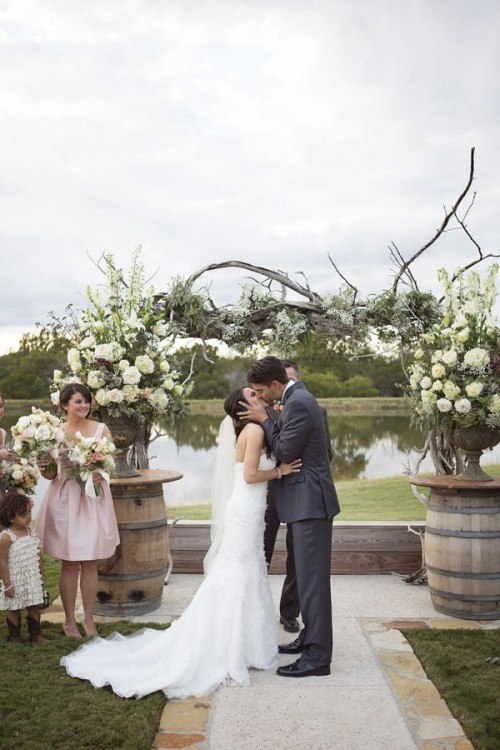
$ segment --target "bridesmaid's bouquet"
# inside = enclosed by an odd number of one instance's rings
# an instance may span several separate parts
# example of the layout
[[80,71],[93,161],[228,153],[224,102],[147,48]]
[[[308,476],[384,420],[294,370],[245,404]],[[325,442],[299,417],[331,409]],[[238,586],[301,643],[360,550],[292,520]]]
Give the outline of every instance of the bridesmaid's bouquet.
[[85,489],[85,495],[96,498],[100,493],[100,488],[92,481],[93,473],[98,472],[107,482],[115,469],[115,464],[113,456],[116,449],[112,441],[106,436],[101,437],[85,436],[79,432],[75,433],[76,441],[70,445],[67,455],[72,465],[67,474],[78,481]]
[[40,473],[36,464],[23,457],[15,461],[7,461],[5,460],[0,463],[0,477],[7,491],[12,490],[28,495],[34,494],[36,485],[40,476]]
[[28,459],[32,457],[38,458],[47,457],[57,460],[59,456],[59,449],[65,438],[60,419],[51,413],[32,406],[32,414],[20,417],[16,424],[10,429],[14,440],[13,451],[19,456]]

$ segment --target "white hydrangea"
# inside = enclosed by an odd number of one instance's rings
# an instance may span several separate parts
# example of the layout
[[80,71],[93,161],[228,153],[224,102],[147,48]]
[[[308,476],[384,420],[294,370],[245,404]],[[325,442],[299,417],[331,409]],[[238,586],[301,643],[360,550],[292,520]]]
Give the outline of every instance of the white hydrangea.
[[125,402],[129,403],[133,403],[138,399],[140,391],[136,386],[132,385],[124,385],[122,391],[124,398]]
[[460,388],[456,384],[451,381],[445,381],[443,386],[443,390],[445,397],[453,401],[460,395]]
[[140,382],[141,378],[141,373],[137,367],[133,366],[129,366],[124,370],[122,375],[124,384],[129,385],[136,385]]
[[161,389],[157,389],[150,394],[149,399],[153,406],[158,410],[165,409],[168,403],[168,397],[166,393]]
[[105,378],[103,374],[98,370],[92,370],[88,373],[87,380],[87,385],[92,389],[97,389],[102,388],[105,384]]
[[170,391],[174,388],[175,383],[172,377],[167,377],[169,378],[165,378],[162,384],[162,386],[165,390]]
[[439,391],[441,391],[443,389],[443,385],[442,381],[438,379],[439,380],[434,381],[433,385],[432,386],[432,390],[436,392]]
[[145,355],[139,355],[136,359],[134,364],[141,374],[151,374],[154,370],[154,362],[149,356]]
[[172,390],[172,391],[174,394],[174,395],[178,396],[182,395],[183,391],[183,386],[180,384],[176,384]]
[[490,358],[489,353],[487,350],[480,348],[474,348],[467,351],[464,355],[464,363],[469,366],[476,369],[480,369],[484,367],[489,364]]
[[463,398],[456,401],[454,405],[457,412],[462,414],[466,414],[470,412],[471,408],[471,403],[467,398]]
[[160,363],[160,370],[164,373],[168,373],[170,370],[170,366],[167,360],[162,360]]
[[474,398],[478,397],[484,389],[484,383],[477,381],[468,384],[465,388],[466,393],[469,397]]
[[494,394],[491,398],[491,399],[489,403],[489,411],[496,414],[496,413],[500,413],[500,394]]

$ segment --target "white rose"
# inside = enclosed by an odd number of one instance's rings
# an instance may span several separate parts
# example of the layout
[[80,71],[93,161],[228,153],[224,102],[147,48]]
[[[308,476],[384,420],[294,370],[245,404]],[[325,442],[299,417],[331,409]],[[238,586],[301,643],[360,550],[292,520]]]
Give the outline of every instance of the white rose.
[[457,352],[454,350],[448,350],[443,353],[443,357],[442,358],[445,363],[449,365],[452,365],[456,363],[457,359]]
[[482,368],[489,364],[490,359],[488,351],[484,349],[480,348],[473,348],[465,353],[464,358],[464,362],[465,364],[475,368]]
[[93,389],[97,389],[102,388],[105,384],[105,378],[103,374],[98,370],[93,370],[88,373],[87,382],[88,386]]
[[97,391],[95,395],[95,398],[97,402],[100,406],[106,406],[108,405],[110,400],[108,391],[106,389],[102,388]]
[[421,360],[424,355],[424,351],[420,348],[419,348],[415,351],[414,355],[414,359],[417,360]]
[[71,348],[68,352],[67,357],[68,364],[72,365],[70,364],[73,362],[80,362],[80,354],[77,348]]
[[123,395],[122,391],[116,388],[112,388],[108,393],[109,401],[113,403],[122,403],[124,399],[124,395]]
[[466,386],[465,389],[466,392],[469,397],[474,398],[479,396],[483,390],[484,384],[480,382],[476,381]]
[[54,405],[57,406],[59,405],[60,390],[53,392],[50,395],[51,400]]
[[172,390],[172,391],[175,395],[180,396],[183,392],[183,388],[181,384],[176,384]]
[[425,390],[430,389],[432,385],[432,379],[427,376],[425,376],[425,377],[421,379],[420,384],[421,388]]
[[170,365],[169,365],[168,361],[164,360],[160,362],[160,370],[164,373],[168,373],[170,369]]
[[94,355],[96,359],[102,359],[108,361],[112,361],[110,360],[111,352],[111,348],[109,344],[99,344],[95,349]]
[[123,372],[124,371],[130,366],[130,362],[128,360],[124,359],[123,359],[119,361],[118,366],[119,370]]
[[456,411],[462,414],[466,414],[470,412],[471,408],[471,404],[469,400],[465,398],[464,398],[455,402],[454,406],[455,406]]
[[127,403],[132,403],[138,399],[139,395],[139,389],[132,385],[124,385],[122,390],[124,398]]
[[463,343],[467,341],[469,337],[470,332],[468,327],[465,327],[456,334],[456,339],[459,343]]
[[443,384],[441,380],[435,380],[432,386],[432,390],[435,391],[441,391],[443,388]]
[[23,474],[22,470],[17,470],[17,469],[12,472],[12,476],[15,481],[21,481],[23,478]]
[[452,408],[452,402],[449,400],[445,398],[441,398],[436,401],[436,405],[439,411],[443,413],[449,412]]
[[164,337],[167,333],[167,329],[164,323],[160,321],[158,321],[154,326],[151,331],[156,335],[160,337]]
[[80,343],[80,349],[87,349],[95,346],[96,342],[94,337],[92,336],[86,336]]
[[23,428],[27,427],[30,423],[30,417],[28,416],[23,416],[21,417],[20,417],[17,423],[17,427]]
[[170,377],[166,378],[165,378],[162,384],[162,386],[165,390],[169,391],[173,389],[175,384],[173,379]]
[[136,358],[135,362],[135,366],[139,371],[140,373],[145,374],[151,374],[154,370],[154,363],[152,359],[146,355],[141,355]]
[[443,365],[439,363],[432,365],[431,372],[433,378],[438,378],[442,377],[445,373],[445,369]]
[[135,385],[139,383],[141,379],[141,374],[137,367],[132,366],[126,368],[123,372],[123,382],[128,385]]

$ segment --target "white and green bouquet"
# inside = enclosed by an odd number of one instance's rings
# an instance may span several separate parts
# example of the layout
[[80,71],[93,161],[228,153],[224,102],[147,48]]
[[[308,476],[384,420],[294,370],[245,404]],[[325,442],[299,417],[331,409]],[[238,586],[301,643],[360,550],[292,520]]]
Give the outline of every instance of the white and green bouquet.
[[60,447],[64,440],[65,436],[60,419],[49,412],[32,406],[31,414],[19,418],[17,422],[10,430],[14,440],[13,445],[13,452],[21,457],[27,458],[34,457],[49,457],[55,460],[59,458]]
[[494,312],[496,296],[496,279],[499,268],[498,264],[492,264],[482,283],[478,273],[460,274],[453,280],[443,268],[438,275],[444,287],[444,314],[441,324],[435,325],[422,335],[410,369],[410,399],[416,418],[427,427],[448,428],[483,425],[492,429],[500,428],[500,345],[498,321]]
[[66,373],[56,369],[53,376],[51,398],[54,404],[59,404],[59,393],[62,387],[71,382],[81,382],[90,389],[97,404],[113,417],[124,415],[144,417],[150,421],[181,412],[188,389],[181,381],[181,376],[170,364],[173,341],[160,308],[156,305],[154,288],[145,284],[143,267],[136,253],[130,274],[126,282],[121,271],[115,268],[112,255],[105,256],[107,283],[106,290],[87,288],[88,307],[84,310],[73,335],[72,346],[68,353],[68,367]]
[[35,463],[25,458],[9,461],[5,460],[0,463],[0,479],[7,491],[14,490],[22,493],[28,495],[34,494],[37,483],[40,477],[40,473]]
[[115,464],[113,456],[115,452],[115,446],[109,437],[84,436],[79,432],[75,432],[76,441],[68,444],[67,456],[72,465],[67,474],[78,481],[85,489],[85,493],[90,497],[95,497],[100,494],[99,487],[93,482],[93,473],[97,471],[108,483],[115,469]]

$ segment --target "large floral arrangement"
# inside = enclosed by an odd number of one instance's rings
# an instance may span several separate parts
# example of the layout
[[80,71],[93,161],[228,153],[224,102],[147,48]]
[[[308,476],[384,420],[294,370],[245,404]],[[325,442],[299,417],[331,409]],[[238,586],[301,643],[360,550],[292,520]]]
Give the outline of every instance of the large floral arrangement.
[[60,389],[69,382],[81,382],[89,387],[99,407],[104,407],[113,418],[124,414],[141,416],[151,421],[157,418],[170,417],[181,411],[189,389],[181,381],[180,373],[171,367],[170,360],[173,338],[163,319],[163,313],[155,303],[154,288],[146,285],[143,265],[139,261],[139,250],[135,255],[129,276],[126,280],[121,270],[115,267],[112,255],[104,255],[107,284],[104,289],[87,288],[88,305],[71,334],[72,346],[69,350],[67,372],[56,370],[53,375],[51,396],[53,403],[58,404]]
[[422,335],[412,363],[409,369],[411,393],[410,399],[416,416],[427,427],[451,428],[455,426],[466,427],[479,424],[495,429],[500,427],[500,347],[498,321],[494,313],[498,264],[492,264],[482,283],[478,273],[460,274],[454,281],[444,269],[438,273],[444,288],[443,320]]
[[49,456],[58,459],[60,446],[65,438],[60,419],[51,413],[38,408],[32,407],[31,414],[20,417],[15,425],[10,429],[14,440],[13,449],[16,454],[24,458],[42,456]]
[[25,458],[21,458],[17,460],[5,461],[0,462],[0,478],[4,485],[6,490],[14,490],[29,495],[35,492],[36,485],[40,476],[40,473],[35,463]]

